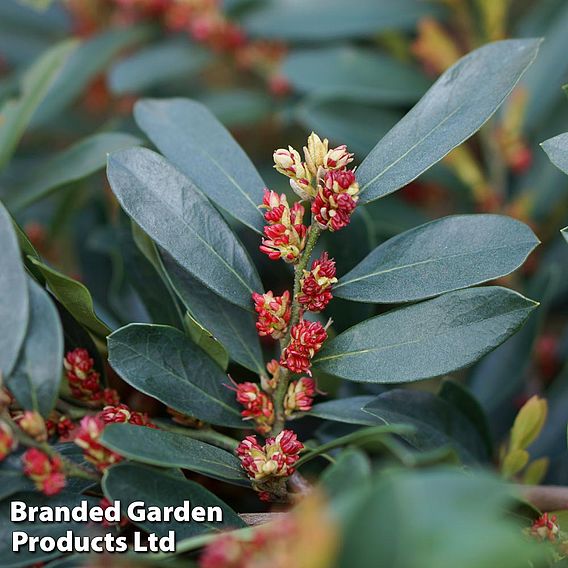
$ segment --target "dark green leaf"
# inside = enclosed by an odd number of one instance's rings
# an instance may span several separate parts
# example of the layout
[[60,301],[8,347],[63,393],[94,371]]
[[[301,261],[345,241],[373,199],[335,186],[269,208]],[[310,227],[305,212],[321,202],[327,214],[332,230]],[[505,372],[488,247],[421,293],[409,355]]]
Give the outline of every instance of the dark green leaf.
[[520,266],[539,242],[529,227],[517,220],[499,215],[458,215],[436,220],[401,234],[380,245],[349,273],[342,277],[334,289],[334,294],[339,297],[355,301],[378,303],[399,303],[420,300],[451,291],[476,285],[508,274]]
[[394,389],[378,396],[364,408],[365,411],[381,420],[386,424],[405,425],[411,425],[415,427],[414,431],[403,436],[414,447],[422,451],[429,451],[449,446],[454,447],[463,462],[469,464],[488,460],[488,454],[485,442],[476,428],[469,419],[451,404],[445,400],[427,392],[415,390]]
[[30,260],[41,272],[46,279],[50,289],[55,296],[77,321],[95,335],[103,338],[111,333],[109,327],[101,321],[95,313],[92,297],[88,289],[81,283],[61,273],[32,257]]
[[262,214],[258,207],[262,203],[264,183],[250,160],[230,134],[206,107],[197,102],[186,99],[173,99],[165,100],[145,99],[135,106],[135,119],[140,127],[163,154],[203,192],[217,205],[242,222],[260,233],[264,224]]
[[493,441],[487,416],[482,406],[469,390],[461,384],[451,379],[447,379],[443,381],[439,391],[438,396],[452,405],[464,415],[476,428],[484,442],[489,456],[493,455]]
[[313,406],[309,413],[309,416],[314,416],[322,419],[352,424],[367,425],[375,425],[381,422],[362,410],[368,404],[373,401],[376,397],[372,395],[363,395],[322,402]]
[[168,522],[137,522],[136,524],[145,530],[164,536],[171,530],[175,530],[177,541],[194,535],[243,527],[244,523],[230,507],[214,495],[196,483],[150,467],[131,463],[123,463],[110,468],[105,472],[102,483],[103,490],[109,501],[120,500],[124,511],[130,503],[137,501],[143,501],[146,507],[153,506],[162,508],[167,506],[178,507],[183,505],[184,500],[188,500],[191,507],[221,507],[223,514],[223,522],[178,522],[173,520]]
[[2,204],[0,202],[0,245],[2,252],[0,256],[0,371],[5,377],[11,372],[16,362],[18,354],[25,337],[29,314],[29,301],[25,274],[21,259],[17,236],[14,230],[12,219]]
[[76,41],[67,41],[57,45],[46,51],[38,61],[34,63],[24,76],[22,81],[20,98],[14,100],[10,100],[2,107],[0,115],[0,170],[5,166],[11,157],[19,141],[32,118],[34,112],[46,96],[56,77],[66,62],[70,54],[76,47]]
[[374,50],[344,46],[292,51],[285,60],[282,72],[296,89],[311,94],[341,98],[347,101],[375,102],[398,106],[416,102],[428,88],[430,83],[418,69]]
[[545,141],[541,145],[551,161],[555,166],[568,175],[568,133],[564,133]]
[[235,427],[243,426],[233,393],[227,387],[229,380],[227,376],[215,362],[200,348],[188,339],[179,330],[165,326],[136,324],[131,324],[116,331],[108,337],[109,363],[123,379],[138,390],[155,398],[181,412],[213,424]]
[[68,60],[49,90],[45,99],[33,117],[32,125],[43,125],[54,118],[69,105],[73,103],[84,91],[87,86],[103,71],[114,57],[123,50],[134,46],[148,39],[154,34],[150,27],[138,26],[130,26],[126,28],[110,29],[82,43]]
[[229,361],[229,355],[223,344],[216,339],[211,332],[204,327],[187,311],[184,318],[185,329],[189,337],[200,347],[225,371],[227,370]]
[[115,94],[134,93],[140,93],[149,88],[180,78],[187,79],[198,73],[209,61],[209,56],[207,52],[196,44],[191,44],[186,40],[174,39],[151,45],[121,60],[112,67],[109,73],[109,87]]
[[349,491],[350,487],[359,487],[363,486],[370,481],[371,469],[371,465],[367,457],[364,452],[356,448],[348,448],[341,453],[334,464],[328,466],[321,476],[319,482],[330,498],[335,499],[340,495]]
[[357,382],[400,383],[440,376],[468,366],[496,347],[518,330],[530,313],[538,304],[510,290],[498,287],[483,287],[452,292],[431,300],[394,310],[361,323],[349,329],[326,344],[315,361],[316,367],[328,373]]
[[358,169],[358,179],[362,189],[362,202],[368,202],[394,192],[413,180],[477,131],[493,114],[512,90],[536,56],[540,40],[506,40],[486,45],[468,54],[446,71],[413,109],[377,144]]
[[169,253],[185,269],[204,284],[230,302],[251,310],[251,292],[262,290],[262,284],[247,252],[224,220],[207,199],[190,181],[163,158],[150,150],[135,147],[109,156],[108,177],[112,188],[123,208],[145,232]]
[[312,0],[308,2],[301,0],[267,0],[254,9],[242,22],[246,30],[254,36],[277,38],[288,41],[312,42],[317,41],[331,41],[344,38],[362,38],[372,36],[386,30],[413,30],[417,22],[427,15],[434,15],[440,12],[433,7],[417,0],[355,0],[348,6],[341,0]]
[[9,207],[13,210],[21,209],[49,195],[58,188],[91,175],[105,166],[108,154],[128,147],[137,145],[141,142],[133,136],[118,132],[108,132],[90,136],[78,142],[61,152],[45,160],[40,164],[15,187],[8,200]]
[[63,352],[63,333],[57,310],[46,292],[32,279],[28,277],[28,290],[30,301],[29,321],[25,339],[16,364],[13,370],[6,378],[6,385],[13,394],[20,405],[27,409],[35,410],[47,417],[55,405],[58,395],[62,376]]
[[232,483],[249,485],[247,479],[237,457],[228,451],[184,435],[130,424],[109,424],[104,431],[100,442],[129,459],[156,466],[170,468],[181,468]]
[[184,270],[166,253],[162,253],[164,267],[171,281],[172,285],[187,308],[198,322],[224,345],[234,361],[255,372],[265,373],[262,354],[253,314],[225,301],[200,283]]

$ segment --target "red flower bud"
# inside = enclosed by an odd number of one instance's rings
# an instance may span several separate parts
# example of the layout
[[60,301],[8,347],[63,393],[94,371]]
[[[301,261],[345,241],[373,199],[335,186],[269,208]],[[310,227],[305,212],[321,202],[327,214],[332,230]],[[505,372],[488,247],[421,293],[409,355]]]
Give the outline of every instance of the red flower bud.
[[312,378],[304,377],[296,381],[292,381],[289,385],[284,401],[284,406],[286,415],[289,416],[295,412],[306,412],[311,409],[316,391],[315,382]]
[[274,296],[273,292],[270,291],[264,294],[253,293],[252,298],[255,305],[255,309],[258,315],[258,320],[256,324],[257,331],[260,336],[270,336],[274,339],[281,339],[286,333],[291,314],[290,293],[286,290],[282,296]]
[[258,384],[250,382],[239,383],[233,382],[234,387],[230,387],[236,392],[236,399],[244,408],[241,414],[245,420],[254,420],[257,430],[262,434],[269,432],[274,420],[274,407],[271,397],[261,390]]
[[320,349],[327,336],[325,328],[318,322],[312,322],[302,319],[299,323],[292,328],[290,334],[291,338],[290,343],[283,351],[281,357],[280,364],[294,373],[306,373],[310,376],[311,359]]
[[556,541],[558,538],[559,528],[556,522],[557,520],[556,515],[549,515],[549,513],[545,513],[533,522],[530,530],[530,534],[539,540]]
[[48,433],[47,432],[46,424],[43,418],[38,412],[26,410],[15,418],[18,425],[22,431],[35,440],[39,442],[43,442],[47,440]]
[[0,462],[2,461],[15,449],[17,444],[13,436],[10,428],[7,424],[0,420]]
[[122,460],[122,456],[106,448],[99,442],[100,436],[105,426],[103,419],[98,416],[86,416],[81,420],[79,430],[74,440],[75,444],[82,448],[86,459],[96,467],[99,471],[103,472],[110,466]]
[[66,484],[66,480],[63,471],[63,465],[59,457],[55,456],[51,457],[36,448],[30,448],[22,455],[23,471],[26,476],[33,480],[38,490],[42,491],[45,495],[54,495],[60,492]]
[[304,309],[313,312],[319,312],[324,310],[329,302],[332,298],[331,287],[338,281],[335,276],[336,270],[334,261],[328,258],[327,252],[324,252],[321,257],[312,263],[311,271],[305,271],[301,280],[301,288],[298,300]]

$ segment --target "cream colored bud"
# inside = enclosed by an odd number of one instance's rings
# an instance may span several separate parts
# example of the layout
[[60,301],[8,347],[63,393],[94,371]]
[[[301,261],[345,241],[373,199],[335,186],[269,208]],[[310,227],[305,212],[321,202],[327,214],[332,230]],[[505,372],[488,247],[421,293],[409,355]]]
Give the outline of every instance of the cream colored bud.
[[327,139],[321,140],[319,136],[315,133],[313,131],[308,138],[307,145],[303,148],[306,164],[312,176],[316,176],[319,168],[324,165],[324,159],[328,151],[329,143]]

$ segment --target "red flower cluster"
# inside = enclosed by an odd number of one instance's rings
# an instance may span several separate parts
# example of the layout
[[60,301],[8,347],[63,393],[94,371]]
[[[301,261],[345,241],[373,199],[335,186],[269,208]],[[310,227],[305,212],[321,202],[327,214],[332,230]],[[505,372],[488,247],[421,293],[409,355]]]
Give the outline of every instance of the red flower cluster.
[[292,381],[289,385],[284,401],[284,407],[286,416],[290,416],[295,412],[306,412],[310,410],[313,404],[313,399],[316,393],[315,381],[312,379],[307,377],[303,377],[296,381]]
[[259,336],[270,336],[274,339],[280,339],[286,334],[291,313],[290,294],[287,290],[282,296],[274,296],[273,292],[270,291],[264,294],[253,293],[252,297],[258,317],[256,325]]
[[256,429],[259,433],[264,434],[268,433],[274,421],[274,406],[271,397],[260,388],[258,384],[250,382],[239,383],[233,382],[233,389],[236,393],[236,401],[244,407],[244,409],[241,414],[245,420],[254,420]]
[[100,374],[94,368],[94,361],[90,356],[87,350],[83,348],[77,348],[65,354],[64,363],[65,370],[72,396],[78,399],[88,402],[97,402],[109,404],[118,404],[119,400],[118,393],[113,389],[103,389],[100,380]]
[[157,426],[151,422],[147,414],[140,412],[131,410],[126,404],[119,404],[115,406],[105,406],[102,411],[98,415],[104,424],[115,423],[128,423],[141,426],[145,426],[153,428],[157,428]]
[[558,538],[559,528],[556,522],[557,520],[556,515],[550,515],[546,512],[533,522],[529,533],[534,537],[540,540],[556,541]]
[[63,465],[60,458],[56,456],[51,457],[36,448],[30,448],[22,455],[23,470],[24,474],[34,482],[38,490],[49,496],[59,493],[64,487],[66,483],[65,475],[63,471]]
[[320,349],[327,336],[326,330],[322,324],[318,322],[312,322],[302,319],[292,328],[290,334],[290,343],[281,354],[280,365],[287,368],[293,373],[306,373],[311,376],[310,368],[312,358]]
[[299,460],[299,454],[304,447],[302,443],[298,441],[295,433],[289,430],[284,430],[274,438],[267,438],[263,447],[259,445],[255,436],[248,436],[240,443],[236,451],[243,468],[251,479],[255,481],[265,481],[270,478],[276,478],[287,477],[293,474],[295,470],[293,466]]
[[260,250],[269,256],[270,260],[277,260],[281,258],[290,263],[296,263],[305,246],[308,229],[303,223],[304,207],[296,202],[291,209],[284,194],[279,195],[275,192],[265,189],[262,208],[268,209],[264,216],[268,224],[264,228],[265,239],[263,238]]
[[350,170],[332,170],[327,172],[324,179],[324,183],[320,185],[318,193],[313,202],[311,209],[315,219],[320,227],[332,231],[340,230],[349,224],[350,218],[356,206],[358,198],[359,186],[355,178],[354,172]]
[[11,429],[4,422],[0,421],[0,462],[4,460],[16,447],[16,442],[13,437]]
[[86,459],[95,466],[98,471],[103,472],[112,465],[122,460],[122,456],[104,447],[99,441],[101,435],[106,425],[100,415],[94,416],[86,416],[81,420],[79,430],[73,441],[83,450]]
[[301,286],[298,300],[304,309],[313,312],[319,312],[324,310],[329,302],[332,298],[331,287],[337,282],[335,262],[333,259],[329,259],[327,252],[324,252],[319,259],[316,259],[312,264],[311,271],[305,271],[300,282]]

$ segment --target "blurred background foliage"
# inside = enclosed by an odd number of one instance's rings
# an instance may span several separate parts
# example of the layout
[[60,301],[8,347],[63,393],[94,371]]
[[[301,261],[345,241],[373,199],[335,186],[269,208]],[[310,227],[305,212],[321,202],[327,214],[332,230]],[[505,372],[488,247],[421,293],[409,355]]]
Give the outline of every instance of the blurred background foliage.
[[[563,270],[568,262],[568,249],[558,230],[568,224],[568,178],[551,164],[538,144],[568,129],[568,101],[562,87],[568,80],[568,5],[564,0],[353,0],[245,0],[1,0],[0,7],[0,139],[0,196],[35,247],[51,266],[85,284],[92,294],[97,314],[111,330],[132,321],[168,323],[177,317],[163,303],[156,271],[135,246],[128,223],[108,189],[104,171],[107,152],[145,141],[132,120],[132,104],[140,97],[187,97],[204,102],[230,130],[254,161],[272,190],[288,191],[283,178],[272,173],[272,150],[289,144],[298,147],[312,129],[337,144],[346,143],[360,162],[379,139],[416,103],[436,78],[462,55],[490,41],[513,37],[545,37],[539,56],[502,109],[474,138],[453,151],[437,166],[398,193],[358,209],[349,228],[335,236],[330,246],[341,276],[383,240],[431,219],[454,213],[487,212],[508,214],[529,224],[544,243],[520,271],[500,281],[542,302],[522,331],[461,376],[487,413],[493,438],[499,443],[510,429],[521,406],[535,393],[548,399],[549,411],[540,436],[527,447],[532,458],[550,457],[540,470],[551,483],[568,484],[568,455],[565,436],[568,417],[568,281]],[[267,287],[280,293],[288,280],[287,268],[268,261],[257,252],[258,236],[240,225],[237,232],[254,257]],[[337,301],[332,304],[336,332],[385,309],[378,306]],[[329,378],[323,390],[344,395],[378,394],[377,387],[336,383]],[[439,380],[411,387],[436,391]]]

